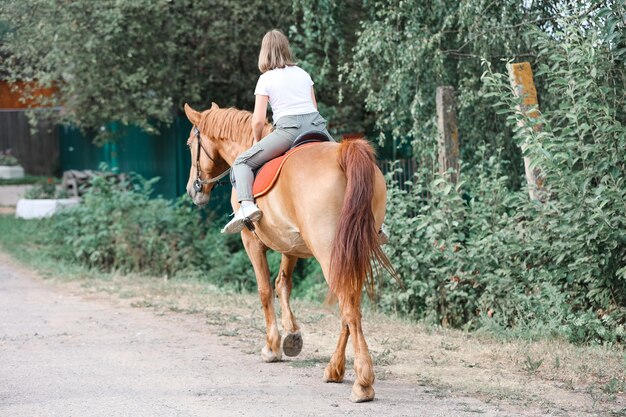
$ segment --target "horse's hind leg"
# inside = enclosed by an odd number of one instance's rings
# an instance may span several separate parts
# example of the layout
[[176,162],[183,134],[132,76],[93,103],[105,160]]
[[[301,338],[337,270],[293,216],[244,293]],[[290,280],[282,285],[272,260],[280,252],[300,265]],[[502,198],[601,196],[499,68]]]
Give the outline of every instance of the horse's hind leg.
[[247,253],[252,263],[255,272],[259,294],[264,312],[266,323],[266,343],[262,350],[261,356],[265,362],[272,362],[279,361],[282,355],[281,348],[281,337],[278,330],[274,306],[273,290],[271,286],[269,268],[266,256],[267,248],[248,230],[242,231],[242,239]]
[[280,301],[281,307],[281,320],[285,335],[282,345],[284,354],[292,357],[298,355],[301,351],[303,342],[299,327],[291,310],[289,301],[292,288],[292,275],[298,258],[282,254],[281,263],[279,272],[275,282],[275,289]]
[[353,385],[350,399],[354,402],[363,402],[373,400],[375,393],[373,388],[374,376],[372,359],[362,330],[360,304],[361,292],[360,289],[354,297],[344,296],[339,296],[339,301],[341,310],[342,318],[348,325],[350,334],[352,338],[354,353],[354,367],[356,379]]
[[[361,319],[361,288],[352,293],[338,294],[342,325],[341,332],[336,349],[324,373],[324,381],[329,382],[342,382],[345,369],[345,350],[348,338],[352,337],[354,356],[354,367],[356,379],[353,385],[350,399],[354,402],[362,402],[374,400],[375,392],[373,386],[374,376],[372,359],[362,330]],[[318,257],[326,278],[330,276],[329,270],[330,256],[323,253]]]

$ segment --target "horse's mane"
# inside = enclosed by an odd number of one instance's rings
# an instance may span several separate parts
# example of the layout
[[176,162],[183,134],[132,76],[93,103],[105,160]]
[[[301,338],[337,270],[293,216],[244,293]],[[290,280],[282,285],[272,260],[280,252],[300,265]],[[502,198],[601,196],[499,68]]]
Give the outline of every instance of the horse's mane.
[[199,124],[199,129],[206,135],[213,138],[221,140],[227,139],[250,145],[253,139],[251,122],[252,114],[251,112],[234,108],[214,108],[202,112]]

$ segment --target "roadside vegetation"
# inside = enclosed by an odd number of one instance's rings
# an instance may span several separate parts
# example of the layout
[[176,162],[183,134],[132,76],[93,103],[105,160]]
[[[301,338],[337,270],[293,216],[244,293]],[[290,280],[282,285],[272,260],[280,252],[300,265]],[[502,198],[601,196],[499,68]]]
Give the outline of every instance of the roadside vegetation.
[[389,197],[390,256],[396,263],[405,284],[401,290],[390,280],[384,287],[380,302],[383,308],[438,323],[471,329],[486,327],[500,333],[508,331],[531,338],[562,337],[576,343],[623,343],[626,337],[626,132],[626,69],[599,26],[583,28],[566,20],[556,20],[560,30],[549,36],[536,30],[529,33],[537,54],[538,69],[535,74],[546,86],[537,118],[528,118],[519,111],[506,74],[494,70],[492,65],[485,61],[480,96],[504,116],[503,125],[512,130],[514,140],[525,147],[532,166],[541,168],[543,185],[539,200],[530,200],[526,187],[511,190],[511,162],[482,146],[476,149],[473,164],[462,163],[459,185],[454,186],[436,172],[435,155],[424,154],[422,167],[416,176],[410,193],[393,186]]
[[[147,180],[134,174],[120,183],[114,176],[96,175],[92,179],[80,205],[65,210],[51,218],[28,222],[6,219],[2,239],[6,244],[15,240],[16,247],[37,248],[36,252],[69,264],[75,264],[93,271],[123,273],[138,273],[168,278],[180,277],[195,278],[215,284],[229,291],[242,292],[254,291],[256,284],[252,268],[238,235],[224,235],[219,232],[219,226],[224,220],[212,218],[210,214],[197,209],[186,196],[177,201],[153,197],[153,186],[158,179]],[[296,272],[298,282],[308,283],[320,269],[303,260]],[[279,254],[271,254],[270,267],[273,273],[277,273],[280,260]],[[295,292],[308,292],[298,287]],[[311,293],[306,293],[307,297],[316,297]]]

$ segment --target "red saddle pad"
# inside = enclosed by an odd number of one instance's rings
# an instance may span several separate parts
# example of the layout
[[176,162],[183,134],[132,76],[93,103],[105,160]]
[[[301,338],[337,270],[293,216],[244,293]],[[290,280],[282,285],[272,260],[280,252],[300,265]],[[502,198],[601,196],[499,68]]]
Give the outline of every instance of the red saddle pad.
[[325,143],[323,142],[316,142],[301,145],[288,151],[288,152],[280,156],[265,163],[257,172],[253,186],[253,194],[255,198],[257,198],[269,192],[276,182],[282,169],[283,165],[288,158],[295,153],[307,147],[315,145],[319,143]]

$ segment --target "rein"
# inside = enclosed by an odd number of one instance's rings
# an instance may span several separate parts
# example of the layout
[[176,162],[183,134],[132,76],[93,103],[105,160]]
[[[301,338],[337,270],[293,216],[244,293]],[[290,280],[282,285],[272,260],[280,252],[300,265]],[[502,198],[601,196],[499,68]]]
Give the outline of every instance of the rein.
[[223,173],[216,177],[203,180],[201,179],[200,160],[200,151],[202,150],[207,157],[214,163],[216,162],[208,153],[202,144],[200,133],[199,129],[194,125],[193,131],[196,137],[197,143],[197,152],[196,161],[197,175],[196,179],[193,184],[194,190],[201,193],[203,185],[207,184],[216,183],[220,185],[219,181],[227,175],[228,175],[231,170],[230,167]]

